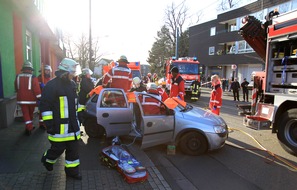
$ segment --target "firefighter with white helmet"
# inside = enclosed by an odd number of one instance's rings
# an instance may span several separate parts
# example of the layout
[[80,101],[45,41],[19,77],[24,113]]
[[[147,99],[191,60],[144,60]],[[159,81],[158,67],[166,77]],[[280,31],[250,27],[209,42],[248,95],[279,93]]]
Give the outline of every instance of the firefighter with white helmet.
[[147,90],[145,86],[143,84],[140,78],[138,77],[134,77],[132,81],[133,82],[133,86],[130,90],[130,92],[135,92],[133,91],[140,92],[146,92]]
[[25,123],[25,131],[27,135],[30,135],[32,130],[34,129],[33,124],[33,115],[36,104],[38,100],[41,96],[41,91],[39,86],[38,79],[33,74],[33,66],[31,62],[30,61],[26,61],[23,65],[21,71],[23,72],[16,76],[15,83],[15,89],[17,93],[17,104],[19,104],[21,108],[23,114],[23,118]]
[[82,73],[79,64],[72,59],[64,58],[59,65],[58,69],[55,73],[56,77],[49,81],[44,88],[42,92],[42,97],[40,103],[40,109],[44,123],[45,123],[51,147],[43,155],[41,160],[46,169],[49,171],[53,171],[53,165],[64,152],[65,150],[65,172],[67,177],[71,177],[78,180],[82,179],[79,170],[80,161],[78,149],[81,136],[79,124],[77,116],[77,101],[76,84],[72,78]]

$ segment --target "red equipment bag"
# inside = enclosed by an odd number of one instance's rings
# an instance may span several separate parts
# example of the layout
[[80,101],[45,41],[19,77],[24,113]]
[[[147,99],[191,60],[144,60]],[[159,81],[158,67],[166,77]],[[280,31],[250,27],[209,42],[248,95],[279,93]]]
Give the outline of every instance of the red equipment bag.
[[119,145],[113,145],[105,148],[101,151],[101,156],[100,158],[103,164],[111,168],[116,168],[119,173],[121,173],[127,183],[131,183],[142,182],[148,179],[148,174],[146,168],[142,166],[140,162],[135,159],[135,157],[121,146]]

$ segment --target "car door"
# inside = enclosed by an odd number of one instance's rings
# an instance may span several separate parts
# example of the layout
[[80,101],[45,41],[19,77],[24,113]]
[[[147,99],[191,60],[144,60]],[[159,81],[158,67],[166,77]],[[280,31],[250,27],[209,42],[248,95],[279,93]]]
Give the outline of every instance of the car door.
[[141,117],[142,123],[141,121],[142,137],[142,143],[141,148],[146,148],[166,143],[170,142],[173,138],[174,134],[175,124],[174,111],[169,109],[162,101],[158,100],[160,104],[160,113],[152,115],[145,114],[144,111],[144,107],[142,103],[143,96],[146,96],[143,94],[139,94],[136,96],[141,112]]
[[106,132],[107,137],[117,136],[128,135],[131,129],[132,117],[133,116],[125,93],[122,89],[114,88],[104,88],[100,93],[98,99],[96,107],[96,111],[97,123],[104,127]]

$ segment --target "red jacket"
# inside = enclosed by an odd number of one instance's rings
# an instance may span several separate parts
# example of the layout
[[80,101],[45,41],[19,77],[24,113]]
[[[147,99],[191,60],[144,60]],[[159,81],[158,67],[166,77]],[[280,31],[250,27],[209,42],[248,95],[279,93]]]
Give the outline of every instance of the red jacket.
[[37,99],[41,98],[41,91],[37,77],[36,78],[33,74],[24,72],[16,76],[15,83],[15,89],[17,93],[17,103],[20,104],[36,104]]
[[162,98],[162,102],[163,102],[168,98],[168,94],[164,91],[166,90],[164,90],[160,87],[157,87],[159,88],[157,89],[159,93],[159,94]]
[[[158,100],[162,100],[161,99],[161,96],[160,96],[158,91],[156,90],[149,90],[148,93],[153,96],[156,97],[154,98],[150,97],[150,96],[143,95],[142,98],[139,98],[140,101],[145,115],[156,115],[160,114],[160,102]],[[154,99],[157,98],[157,100],[156,99]]]
[[113,88],[122,88],[126,92],[130,90],[132,82],[132,74],[131,69],[126,66],[127,65],[121,65],[120,63],[120,65],[109,70],[105,75],[102,83],[105,88],[110,80],[111,80],[110,87]]
[[[49,76],[44,76],[43,78],[43,82],[44,86],[50,79],[51,81],[51,77]],[[42,76],[40,75],[39,74],[38,79],[39,83],[42,83]]]
[[209,104],[209,108],[212,110],[214,107],[215,105],[217,109],[220,109],[222,105],[222,98],[223,92],[221,87],[220,84],[217,84],[211,92],[211,95]]
[[185,92],[184,85],[184,80],[181,76],[180,74],[177,74],[176,78],[172,78],[172,81],[170,93],[170,98],[175,97],[180,97],[183,101],[184,99]]

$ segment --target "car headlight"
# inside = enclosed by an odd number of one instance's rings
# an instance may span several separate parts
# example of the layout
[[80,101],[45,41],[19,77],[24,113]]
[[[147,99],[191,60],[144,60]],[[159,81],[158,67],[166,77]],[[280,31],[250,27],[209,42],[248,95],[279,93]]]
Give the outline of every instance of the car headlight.
[[214,128],[215,133],[219,134],[222,133],[226,133],[226,129],[227,130],[225,125],[215,125]]

